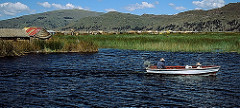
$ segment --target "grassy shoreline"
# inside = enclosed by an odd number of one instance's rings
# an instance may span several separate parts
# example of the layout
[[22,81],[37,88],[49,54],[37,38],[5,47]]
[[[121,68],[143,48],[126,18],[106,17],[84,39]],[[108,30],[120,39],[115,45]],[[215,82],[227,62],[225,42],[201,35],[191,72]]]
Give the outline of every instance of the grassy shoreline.
[[0,40],[0,57],[9,56],[16,56],[23,55],[26,53],[34,52],[41,53],[57,53],[74,52],[91,53],[98,52],[98,48],[112,48],[121,49],[140,50],[157,51],[180,52],[235,52],[240,53],[240,33],[198,33],[196,34],[163,34],[159,35],[141,34],[123,34],[115,35],[117,34],[111,35],[91,35],[69,36],[60,35],[58,36],[54,36],[49,40],[43,41],[45,40],[34,40],[30,42],[28,41],[8,41]]
[[[197,34],[172,34],[166,35],[168,34],[158,35],[148,35],[150,34],[144,35],[97,35],[77,36],[73,37],[76,38],[87,41],[92,41],[100,47],[98,48],[110,48],[125,49],[140,50],[159,51],[180,52],[236,52],[240,53],[240,34],[238,33],[199,33]],[[61,38],[65,38],[67,36],[60,36]]]

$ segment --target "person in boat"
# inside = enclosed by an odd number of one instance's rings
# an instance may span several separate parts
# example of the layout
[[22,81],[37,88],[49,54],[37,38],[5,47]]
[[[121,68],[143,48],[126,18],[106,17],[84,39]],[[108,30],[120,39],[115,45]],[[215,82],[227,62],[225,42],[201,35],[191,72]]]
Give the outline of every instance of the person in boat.
[[196,64],[197,68],[201,68],[201,66],[200,62],[197,62]]
[[165,62],[164,58],[161,58],[159,62],[158,60],[157,67],[159,69],[165,69]]

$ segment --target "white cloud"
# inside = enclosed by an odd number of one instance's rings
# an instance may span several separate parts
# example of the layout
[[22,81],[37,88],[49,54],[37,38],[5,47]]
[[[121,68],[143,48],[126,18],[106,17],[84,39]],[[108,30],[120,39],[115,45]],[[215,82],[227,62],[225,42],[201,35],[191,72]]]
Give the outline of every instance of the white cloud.
[[53,3],[52,6],[59,9],[64,9],[64,6],[60,5],[62,4],[57,4]]
[[171,3],[169,3],[169,7],[170,6],[175,9],[181,11],[181,10],[185,10],[186,8],[182,6],[176,6],[175,4]]
[[137,9],[151,8],[154,8],[155,7],[154,4],[149,3],[145,2],[143,2],[140,4],[137,3],[135,4],[130,5],[124,8],[129,11],[133,11]]
[[181,10],[185,10],[186,8],[182,6],[178,7],[175,7],[175,9],[181,11]]
[[169,3],[169,6],[173,6],[172,7],[176,5],[172,3]]
[[204,0],[200,1],[193,1],[192,3],[197,6],[198,10],[199,8],[206,9],[219,8],[224,6],[225,5],[225,1],[223,0]]
[[0,4],[0,14],[1,16],[8,15],[13,16],[17,14],[25,11],[29,11],[30,10],[28,6],[19,2],[14,3],[8,2]]
[[201,10],[201,8],[195,8],[195,10]]
[[109,12],[114,11],[118,11],[114,9],[105,9],[105,11]]
[[57,4],[53,3],[52,6],[58,9],[84,9],[80,6],[74,6],[74,5],[69,3],[65,5]]
[[51,6],[52,5],[47,2],[42,2],[44,3],[37,3],[40,5],[46,8],[50,8]]
[[73,9],[74,8],[78,8],[80,7],[76,7],[72,4],[69,3],[65,5],[67,6],[65,7]]
[[39,5],[44,7],[47,8],[53,7],[59,9],[84,9],[80,6],[76,6],[70,3],[69,3],[65,5],[58,4],[54,3],[51,4],[47,2],[42,2],[44,3],[38,3]]

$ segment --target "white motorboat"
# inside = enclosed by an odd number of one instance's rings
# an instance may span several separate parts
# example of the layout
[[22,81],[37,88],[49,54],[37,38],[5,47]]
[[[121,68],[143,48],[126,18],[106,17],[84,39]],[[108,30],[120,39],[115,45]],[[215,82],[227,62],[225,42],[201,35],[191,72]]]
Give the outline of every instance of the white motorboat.
[[203,74],[216,75],[217,71],[218,72],[220,68],[220,66],[203,66],[199,67],[195,66],[164,66],[167,68],[163,69],[158,69],[157,66],[151,66],[147,68],[146,69],[147,73],[155,73],[159,74],[174,75],[201,75]]

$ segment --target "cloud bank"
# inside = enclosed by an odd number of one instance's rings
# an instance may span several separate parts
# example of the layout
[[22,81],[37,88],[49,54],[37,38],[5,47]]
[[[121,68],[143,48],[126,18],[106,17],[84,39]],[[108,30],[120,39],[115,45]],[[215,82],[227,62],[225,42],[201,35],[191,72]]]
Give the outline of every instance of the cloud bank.
[[70,3],[69,3],[65,5],[58,4],[54,3],[51,4],[47,2],[42,2],[44,3],[38,3],[38,5],[39,5],[46,8],[51,8],[52,7],[58,9],[85,9],[80,6],[76,6]]
[[19,2],[14,3],[8,2],[0,4],[0,16],[6,16],[4,15],[10,16],[14,16],[19,13],[26,12],[30,10],[28,6]]
[[47,2],[42,2],[44,3],[38,3],[39,5],[45,7],[46,8],[50,8],[51,6],[52,5]]
[[150,8],[154,8],[155,7],[154,4],[152,4],[147,2],[143,2],[140,4],[138,3],[130,5],[124,8],[129,11],[133,11],[139,9]]
[[225,5],[225,1],[223,0],[204,0],[200,1],[193,1],[192,3],[198,7],[195,9],[210,9],[223,7]]

